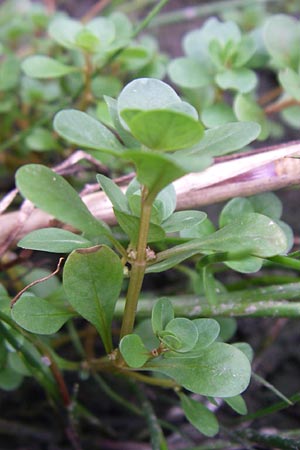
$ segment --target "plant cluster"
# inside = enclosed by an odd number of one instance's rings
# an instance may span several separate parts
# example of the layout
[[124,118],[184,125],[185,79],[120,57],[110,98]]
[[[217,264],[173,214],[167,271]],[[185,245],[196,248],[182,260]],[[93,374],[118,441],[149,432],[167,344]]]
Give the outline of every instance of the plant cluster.
[[[168,61],[151,37],[136,38],[142,26],[135,28],[123,13],[117,12],[80,22],[60,13],[49,20],[41,7],[27,11],[28,23],[10,21],[0,29],[3,39],[0,73],[0,112],[5,118],[1,133],[4,170],[10,170],[10,157],[17,159],[16,185],[22,197],[55,219],[51,226],[32,231],[17,242],[18,249],[54,253],[65,257],[61,280],[57,275],[61,268],[61,261],[53,274],[35,269],[29,278],[24,264],[16,265],[15,271],[28,285],[11,298],[5,285],[10,274],[3,276],[0,291],[0,388],[15,390],[27,376],[35,377],[55,405],[64,405],[71,414],[69,419],[87,415],[79,401],[70,397],[63,372],[73,371],[96,380],[119,403],[136,413],[140,412],[115,395],[100,377],[100,373],[121,376],[129,383],[134,383],[139,398],[144,395],[137,382],[174,391],[189,422],[207,437],[215,436],[219,430],[218,420],[211,410],[221,399],[240,415],[247,414],[247,407],[242,395],[250,383],[253,352],[247,342],[227,343],[234,333],[225,328],[234,322],[222,320],[222,315],[236,316],[235,295],[218,278],[218,271],[232,271],[246,275],[270,269],[277,264],[299,270],[298,253],[288,255],[294,244],[293,231],[282,219],[282,203],[273,193],[231,199],[221,210],[218,227],[200,210],[176,211],[176,193],[173,182],[191,173],[198,173],[199,178],[219,157],[248,148],[255,139],[263,140],[283,129],[282,125],[270,121],[268,113],[278,112],[291,125],[299,127],[300,96],[299,53],[300,26],[296,18],[282,14],[271,16],[258,28],[246,32],[231,20],[208,19],[201,28],[190,32],[182,39],[185,56]],[[116,222],[111,226],[92,215],[73,185],[82,183],[74,177],[69,180],[48,167],[51,161],[60,161],[78,147],[108,171],[95,176],[99,186],[111,202]],[[142,290],[144,279],[171,269],[184,273],[189,278],[194,301],[192,309],[189,296],[152,294],[151,298]],[[279,314],[290,306],[286,301],[269,304],[261,302],[257,290],[241,291],[243,313]],[[153,449],[167,449],[161,425],[143,396]],[[279,84],[274,91],[258,99],[259,70],[267,68],[277,74]],[[99,352],[88,354],[79,336],[87,321],[101,343]],[[53,343],[67,335],[77,352],[78,358],[63,356]],[[124,190],[112,178],[124,168],[134,168],[135,175]],[[297,285],[292,289],[270,285],[263,298],[280,297],[282,290],[293,298],[297,297]],[[29,33],[30,54],[21,60],[15,56],[13,42],[24,41]],[[166,73],[183,96],[162,79]],[[47,27],[49,38],[36,38]],[[8,1],[2,8],[7,15],[10,11]],[[295,314],[296,304],[290,307]]]

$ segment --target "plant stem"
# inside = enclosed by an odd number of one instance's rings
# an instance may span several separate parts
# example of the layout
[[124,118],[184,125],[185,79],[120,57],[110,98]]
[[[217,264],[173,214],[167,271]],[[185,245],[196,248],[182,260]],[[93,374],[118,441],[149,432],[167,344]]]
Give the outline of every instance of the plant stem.
[[158,14],[161,9],[167,4],[169,0],[161,0],[149,13],[145,18],[138,26],[135,30],[132,37],[136,37],[142,30],[148,26],[149,26],[150,22],[152,22],[154,17]]
[[133,262],[130,274],[130,278],[126,300],[120,335],[121,338],[126,335],[132,333],[133,329],[138,301],[142,285],[146,267],[146,250],[152,205],[152,202],[147,201],[147,190],[144,186],[142,190],[141,205],[141,213],[139,233],[137,247],[136,258]]

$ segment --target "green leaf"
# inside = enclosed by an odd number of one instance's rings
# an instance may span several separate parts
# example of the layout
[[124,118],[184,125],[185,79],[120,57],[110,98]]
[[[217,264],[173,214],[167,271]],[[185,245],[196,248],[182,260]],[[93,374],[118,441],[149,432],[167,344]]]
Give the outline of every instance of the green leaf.
[[156,335],[163,331],[169,322],[174,319],[174,310],[171,302],[168,298],[164,297],[157,300],[153,307],[151,321],[153,333]]
[[252,255],[264,258],[272,255],[279,254],[285,251],[287,245],[285,235],[277,224],[271,219],[261,214],[253,213],[248,213],[233,221],[205,239],[199,245],[203,250],[207,250],[219,252],[247,252]]
[[19,373],[18,373],[11,368],[7,367],[0,370],[0,388],[6,391],[13,391],[17,389],[19,387],[23,380],[23,376]]
[[[100,45],[98,50],[104,51],[114,40],[116,36],[117,31],[114,22],[110,18],[104,17],[97,17],[92,20],[86,24],[85,29],[89,31],[97,38]],[[76,38],[79,37],[77,33]]]
[[98,38],[91,31],[86,28],[82,28],[79,32],[78,31],[75,37],[75,44],[83,50],[87,52],[92,53],[97,52],[100,43]]
[[237,396],[226,398],[225,401],[232,409],[238,413],[238,414],[243,415],[247,414],[247,406],[242,396],[241,395],[237,395]]
[[260,125],[254,122],[234,122],[232,123],[228,123],[206,131],[203,138],[200,143],[195,145],[192,149],[186,151],[186,153],[193,154],[203,154],[213,156],[219,156],[236,151],[244,147],[257,138],[261,130]]
[[[198,329],[194,323],[194,322],[186,318],[175,318],[168,322],[162,333],[158,336],[164,344],[172,350],[176,352],[182,353],[186,353],[193,349],[198,339]],[[175,346],[172,339],[168,339],[170,335],[175,337]]]
[[59,308],[53,305],[46,300],[37,297],[30,293],[24,293],[14,305],[12,309],[12,317],[16,323],[26,330],[34,333],[46,335],[56,333],[64,324],[68,320],[73,316],[73,313],[63,308]]
[[142,110],[146,111],[151,110],[166,109],[172,104],[181,102],[180,98],[172,88],[167,84],[157,79],[145,78],[140,78],[128,83],[121,92],[117,101],[118,112],[120,116],[123,110]]
[[221,73],[218,73],[215,78],[216,82],[220,88],[224,90],[231,89],[235,90],[241,93],[247,93],[251,91],[256,87],[257,83],[257,78],[256,74],[252,70],[245,68],[238,69],[230,70],[229,69]]
[[146,151],[129,150],[124,152],[122,155],[124,158],[135,163],[137,174],[137,178],[141,185],[146,185],[151,193],[156,194],[172,182],[191,171],[202,171],[212,163],[212,159],[205,156],[201,158],[185,156],[183,152],[178,152],[174,155],[165,154]]
[[69,74],[73,72],[79,70],[75,67],[66,65],[60,62],[53,58],[47,56],[39,55],[35,55],[29,57],[24,60],[21,66],[25,74],[30,77],[43,79],[52,78],[58,78]]
[[44,166],[36,164],[30,164],[22,167],[16,172],[16,184],[23,196],[35,204],[35,205],[63,222],[67,223],[86,233],[88,237],[93,237],[110,234],[108,227],[102,222],[97,220],[90,212],[77,193],[65,179],[50,169]]
[[144,369],[162,373],[174,379],[178,384],[191,391],[198,394],[215,397],[231,397],[239,394],[246,389],[250,381],[251,369],[249,361],[243,353],[231,345],[220,343],[214,343],[202,351],[201,356],[188,358],[188,355],[177,353],[177,357],[164,357],[160,359],[154,359],[145,364]]
[[[139,232],[140,224],[140,218],[131,214],[126,213],[118,210],[114,208],[114,212],[117,220],[120,226],[123,230],[129,237],[133,245],[137,242]],[[147,242],[151,242],[163,240],[165,237],[165,233],[162,227],[156,224],[150,223]]]
[[201,115],[201,119],[203,123],[207,128],[211,128],[218,127],[225,124],[229,122],[234,122],[236,119],[231,106],[224,102],[220,103],[215,103],[204,108],[203,109]]
[[20,62],[18,58],[12,55],[10,55],[0,62],[0,91],[8,91],[17,87],[20,77]]
[[142,112],[132,115],[133,110],[126,109],[121,112],[121,115],[128,125],[134,137],[151,149],[165,151],[172,151],[188,147],[199,141],[203,135],[203,127],[201,123],[190,116],[179,112],[168,110],[154,110]]
[[250,121],[257,122],[261,127],[261,131],[258,137],[259,140],[263,140],[267,138],[269,133],[269,125],[265,114],[263,110],[254,99],[246,95],[238,94],[234,101],[233,109],[236,116],[241,122]]
[[229,224],[234,220],[244,214],[251,213],[255,212],[254,208],[249,199],[242,197],[237,197],[233,199],[226,203],[226,204],[223,208],[219,217],[219,226],[222,227]]
[[190,210],[192,211],[181,211],[173,213],[167,220],[163,222],[162,226],[166,233],[178,232],[183,230],[194,226],[199,224],[205,220],[207,216],[206,213],[200,211],[196,211]]
[[130,334],[123,337],[120,342],[120,351],[125,361],[129,367],[138,368],[142,367],[149,358],[150,354],[139,335],[135,334]]
[[298,73],[288,67],[280,71],[278,77],[280,82],[287,94],[291,95],[290,96],[298,101],[300,101],[300,77],[299,73]]
[[126,213],[130,213],[128,201],[126,195],[122,191],[111,179],[100,174],[97,174],[96,178],[101,187],[111,202],[114,207],[118,210]]
[[199,88],[212,83],[211,75],[203,63],[193,58],[181,57],[182,58],[177,58],[172,61],[171,62],[168,67],[168,74],[172,82],[184,88]]
[[93,246],[91,242],[83,237],[69,231],[57,228],[46,228],[42,229],[36,230],[27,235],[18,242],[18,246],[22,248],[58,253],[69,253],[74,250],[80,248],[89,247]]
[[65,264],[63,276],[63,285],[70,303],[78,313],[95,326],[102,339],[107,352],[112,351],[111,328],[111,324],[116,302],[119,296],[123,279],[123,267],[119,258],[109,247],[103,246],[98,246],[88,249],[75,250],[69,256]]
[[71,110],[63,110],[57,113],[54,119],[53,125],[56,132],[65,139],[81,147],[85,147],[89,149],[96,150],[114,155],[118,155],[122,148],[122,146],[112,132],[111,132],[103,125],[95,119],[82,111],[70,109]]
[[44,128],[39,127],[35,127],[30,134],[26,137],[25,142],[28,147],[32,150],[40,152],[47,151],[55,150],[58,148],[58,144],[55,138],[52,133],[48,130]]
[[206,436],[211,437],[215,436],[219,432],[219,427],[218,422],[215,416],[211,411],[198,401],[192,399],[181,393],[180,394],[181,406],[187,419],[198,431]]
[[195,345],[192,350],[194,354],[199,352],[213,343],[217,338],[220,332],[220,326],[217,321],[213,319],[200,318],[193,320],[194,325],[198,328],[198,339]]
[[291,127],[295,129],[299,130],[300,126],[300,106],[298,105],[294,105],[289,107],[288,107],[281,111],[281,115],[284,121]]
[[299,49],[300,29],[298,20],[294,17],[282,14],[272,15],[265,23],[263,31],[264,42],[267,49],[277,67],[282,68],[290,67],[295,70],[298,68],[299,60]]
[[175,188],[174,188],[173,184],[169,184],[169,185],[165,187],[162,191],[160,191],[156,198],[154,202],[154,205],[157,209],[162,222],[168,219],[176,209],[176,204],[177,200]]
[[281,217],[283,210],[282,202],[280,200],[274,193],[270,192],[259,194],[248,198],[254,210],[254,212],[262,214],[269,217],[274,220],[278,220]]
[[79,21],[65,17],[60,17],[53,20],[48,28],[48,32],[51,37],[59,44],[66,48],[71,49],[76,48],[76,37],[77,33],[83,29],[83,25]]
[[263,260],[254,256],[248,256],[237,260],[231,259],[228,261],[224,261],[225,265],[230,268],[238,272],[243,273],[253,273],[258,272],[261,268],[263,264]]

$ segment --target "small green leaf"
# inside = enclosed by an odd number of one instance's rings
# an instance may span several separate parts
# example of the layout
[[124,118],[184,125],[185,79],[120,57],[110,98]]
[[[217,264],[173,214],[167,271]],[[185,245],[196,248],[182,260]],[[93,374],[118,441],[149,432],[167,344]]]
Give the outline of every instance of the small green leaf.
[[44,334],[46,335],[55,333],[63,326],[65,322],[73,316],[73,313],[63,308],[59,308],[53,305],[46,300],[37,297],[29,293],[24,293],[12,308],[12,317],[18,325],[30,332],[40,334]]
[[23,376],[19,373],[18,373],[11,368],[10,367],[6,367],[0,370],[0,388],[6,391],[13,391],[17,389],[19,387],[23,380]]
[[206,131],[202,140],[191,149],[186,151],[187,154],[204,154],[212,156],[220,156],[241,149],[257,138],[261,131],[260,125],[254,122],[234,122],[232,123],[228,123]]
[[83,25],[79,21],[65,17],[60,17],[53,20],[50,25],[48,31],[49,35],[59,44],[66,48],[71,49],[76,48],[76,37],[77,33],[83,29]]
[[249,361],[243,353],[231,345],[220,343],[214,343],[202,351],[201,356],[193,357],[188,357],[188,354],[181,354],[177,353],[176,356],[165,357],[161,359],[154,359],[146,363],[144,369],[162,373],[174,379],[178,384],[191,391],[198,394],[215,397],[231,397],[239,394],[246,389],[250,381],[251,369]]
[[146,111],[150,110],[167,109],[169,105],[182,102],[180,98],[172,88],[167,84],[157,79],[145,78],[141,78],[132,81],[126,85],[120,94],[117,101],[119,116],[125,110],[142,110]]
[[300,100],[300,77],[299,73],[298,73],[288,67],[280,71],[278,77],[280,82],[284,89],[290,96],[298,101]]
[[191,351],[197,342],[198,338],[198,329],[194,322],[188,319],[184,318],[173,318],[166,326],[164,331],[174,336],[178,342],[174,347],[168,340],[164,337],[159,336],[164,343],[172,350],[176,352],[185,353]]
[[129,367],[138,368],[142,367],[149,358],[150,354],[139,335],[135,334],[130,334],[123,337],[120,342],[120,351],[125,361]]
[[63,110],[57,113],[54,119],[53,125],[56,132],[65,139],[79,146],[85,147],[89,149],[96,150],[114,155],[118,155],[123,148],[113,133],[108,130],[105,126],[95,119],[82,111],[69,109],[71,110]]
[[177,58],[172,61],[171,62],[168,67],[168,73],[171,80],[176,84],[184,88],[199,88],[212,83],[211,75],[203,63],[193,58],[184,57],[180,58]]
[[82,28],[79,32],[78,31],[75,37],[75,44],[82,49],[87,52],[92,53],[96,52],[99,48],[99,44],[100,44],[99,40],[91,31],[86,28]]
[[111,179],[98,173],[96,177],[98,182],[109,199],[114,207],[118,210],[126,213],[130,213],[128,201],[126,195],[122,191]]
[[32,150],[40,152],[47,151],[55,150],[59,147],[57,141],[53,135],[50,131],[44,128],[39,127],[35,127],[30,134],[26,137],[25,142],[28,147]]
[[52,78],[56,78],[64,76],[69,74],[75,71],[78,71],[76,67],[66,65],[54,59],[47,56],[39,55],[35,55],[29,57],[24,60],[21,66],[26,75],[30,77],[43,79]]
[[243,415],[247,414],[247,406],[242,396],[241,395],[237,395],[237,396],[226,398],[225,401],[232,409],[238,413],[238,414]]
[[233,112],[232,108],[229,104],[222,102],[218,103],[215,103],[204,108],[203,109],[201,115],[201,119],[203,123],[207,128],[211,128],[218,127],[227,123],[236,121],[236,118]]
[[153,110],[132,114],[133,110],[126,109],[121,112],[121,116],[126,122],[135,138],[151,149],[163,151],[171,151],[189,147],[199,141],[203,135],[203,127],[199,121],[184,113],[168,110]]
[[200,352],[202,349],[207,347],[213,343],[217,338],[220,332],[220,326],[217,321],[213,319],[200,318],[192,321],[197,328],[198,332],[198,339],[195,345],[192,349],[193,353]]
[[205,239],[200,245],[203,249],[220,252],[241,252],[245,251],[254,256],[262,257],[268,257],[285,251],[287,245],[285,235],[275,222],[271,219],[261,214],[253,213],[248,213],[233,221]]
[[248,198],[254,210],[254,212],[262,214],[269,217],[274,220],[279,220],[282,214],[283,210],[282,203],[276,194],[269,192],[259,194]]
[[[117,220],[120,226],[123,230],[129,237],[134,245],[137,241],[139,232],[140,224],[140,218],[131,214],[126,213],[118,210],[114,208],[114,212]],[[163,240],[165,237],[165,233],[162,227],[156,224],[150,223],[148,235],[147,242],[151,242]]]
[[178,232],[183,230],[194,226],[199,224],[205,220],[207,216],[206,213],[199,211],[195,211],[181,211],[173,213],[167,220],[163,222],[162,226],[166,233]]
[[225,265],[230,268],[238,272],[243,273],[253,273],[258,272],[261,268],[263,264],[263,260],[254,256],[248,256],[237,260],[231,259],[227,261],[224,261]]
[[71,225],[87,234],[87,236],[94,237],[110,234],[108,227],[102,222],[97,220],[90,212],[77,193],[65,179],[48,168],[44,166],[36,164],[30,164],[22,167],[16,172],[16,184],[23,196],[31,201],[38,207],[62,221]]
[[[20,77],[20,62],[18,58],[14,55],[10,55],[1,61],[0,66],[0,91],[8,91],[17,87]],[[1,102],[3,101],[1,98]]]
[[227,70],[216,75],[216,82],[220,88],[224,90],[231,89],[235,90],[241,93],[247,93],[251,91],[256,87],[257,83],[257,78],[256,74],[252,70],[245,68],[239,68],[241,69]]
[[299,130],[300,126],[300,106],[298,105],[295,105],[288,107],[281,111],[281,115],[285,123],[286,123],[291,127],[297,130]]
[[211,437],[215,436],[219,432],[219,427],[218,422],[215,416],[211,411],[198,401],[192,399],[181,393],[180,394],[181,405],[186,417],[191,424],[200,432],[206,436]]
[[69,301],[76,311],[95,326],[102,339],[107,352],[112,351],[111,328],[111,324],[114,312],[116,302],[119,296],[122,285],[123,277],[123,267],[119,258],[109,247],[103,246],[98,246],[88,249],[75,250],[69,256],[65,264],[63,276],[63,285]]
[[234,220],[244,214],[251,213],[255,212],[254,208],[248,198],[241,197],[237,197],[233,199],[226,203],[226,204],[223,208],[219,217],[219,226],[222,227],[229,224]]
[[27,235],[18,242],[18,246],[22,248],[58,253],[69,253],[74,250],[80,248],[89,247],[93,246],[91,242],[83,237],[69,231],[57,228],[46,228],[42,229],[36,230]]
[[174,319],[174,310],[171,302],[168,298],[164,297],[158,300],[154,305],[152,312],[152,316],[151,320],[153,332],[156,335],[163,331],[169,322]]
[[259,140],[263,140],[267,138],[269,133],[269,127],[267,119],[265,114],[263,110],[256,101],[249,96],[242,94],[238,94],[234,101],[233,109],[236,116],[242,122],[246,121],[250,121],[257,122],[261,127],[261,131],[258,137]]

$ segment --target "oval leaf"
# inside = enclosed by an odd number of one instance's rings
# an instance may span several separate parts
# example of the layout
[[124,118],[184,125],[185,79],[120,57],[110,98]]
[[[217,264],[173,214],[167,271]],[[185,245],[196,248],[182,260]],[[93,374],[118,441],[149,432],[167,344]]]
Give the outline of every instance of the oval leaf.
[[12,308],[12,316],[16,323],[29,332],[46,335],[55,333],[63,326],[65,322],[73,316],[73,314],[65,309],[55,306],[44,299],[35,296],[29,293],[24,293]]
[[65,179],[48,168],[44,166],[36,164],[30,164],[20,168],[17,172],[16,177],[16,184],[23,196],[28,199],[38,207],[65,223],[67,223],[93,237],[101,235],[105,235],[109,234],[109,228],[102,222],[97,220],[90,212],[77,193]]
[[[176,345],[174,348],[168,345],[171,349],[177,352],[184,353],[188,352],[193,349],[198,339],[198,329],[195,324],[191,320],[184,318],[174,318],[165,326],[165,331],[173,335],[179,341],[179,346]],[[161,340],[164,342],[164,339]]]
[[172,304],[169,299],[164,297],[159,299],[155,304],[152,310],[152,316],[151,320],[153,333],[157,335],[159,333],[164,330],[166,326],[174,317],[174,312]]
[[134,368],[138,368],[142,367],[149,358],[150,354],[139,335],[135,334],[131,334],[123,337],[120,342],[120,351],[125,361],[129,366]]
[[101,336],[107,352],[112,351],[111,328],[111,324],[116,302],[120,293],[123,279],[123,267],[119,258],[109,247],[103,246],[97,246],[89,249],[76,250],[69,255],[64,268],[63,279],[63,285],[69,301],[76,311],[95,326]]
[[160,372],[174,379],[178,384],[191,391],[198,394],[215,397],[231,397],[239,394],[245,390],[249,384],[251,373],[250,363],[245,355],[234,347],[230,345],[222,343],[214,343],[202,352],[201,356],[189,358],[187,355],[181,355],[177,357],[165,357],[161,359],[154,359],[148,362],[145,366],[145,370],[152,370],[156,372]]
[[181,405],[186,417],[193,426],[199,431],[206,436],[210,437],[214,436],[218,433],[219,429],[218,421],[213,413],[201,403],[197,401],[192,399],[181,393],[180,395]]
[[64,76],[77,70],[76,67],[68,66],[52,58],[46,56],[38,55],[28,57],[24,60],[21,66],[26,75],[30,77],[43,79],[52,78],[56,78]]
[[180,112],[168,110],[153,110],[132,114],[132,110],[127,109],[122,111],[121,115],[128,125],[134,137],[148,147],[154,150],[167,151],[178,150],[192,146],[202,138],[204,131],[202,124],[197,120],[188,115]]
[[18,246],[24,248],[35,250],[45,251],[57,253],[69,253],[74,250],[79,248],[90,247],[92,246],[92,243],[88,240],[76,234],[66,230],[55,228],[43,228],[45,229],[36,230],[30,233],[18,242]]
[[111,132],[103,125],[98,121],[84,112],[77,110],[71,109],[69,110],[63,110],[57,113],[54,119],[53,125],[56,132],[65,139],[81,147],[108,153],[114,155],[118,155],[122,148],[122,146],[112,132]]

